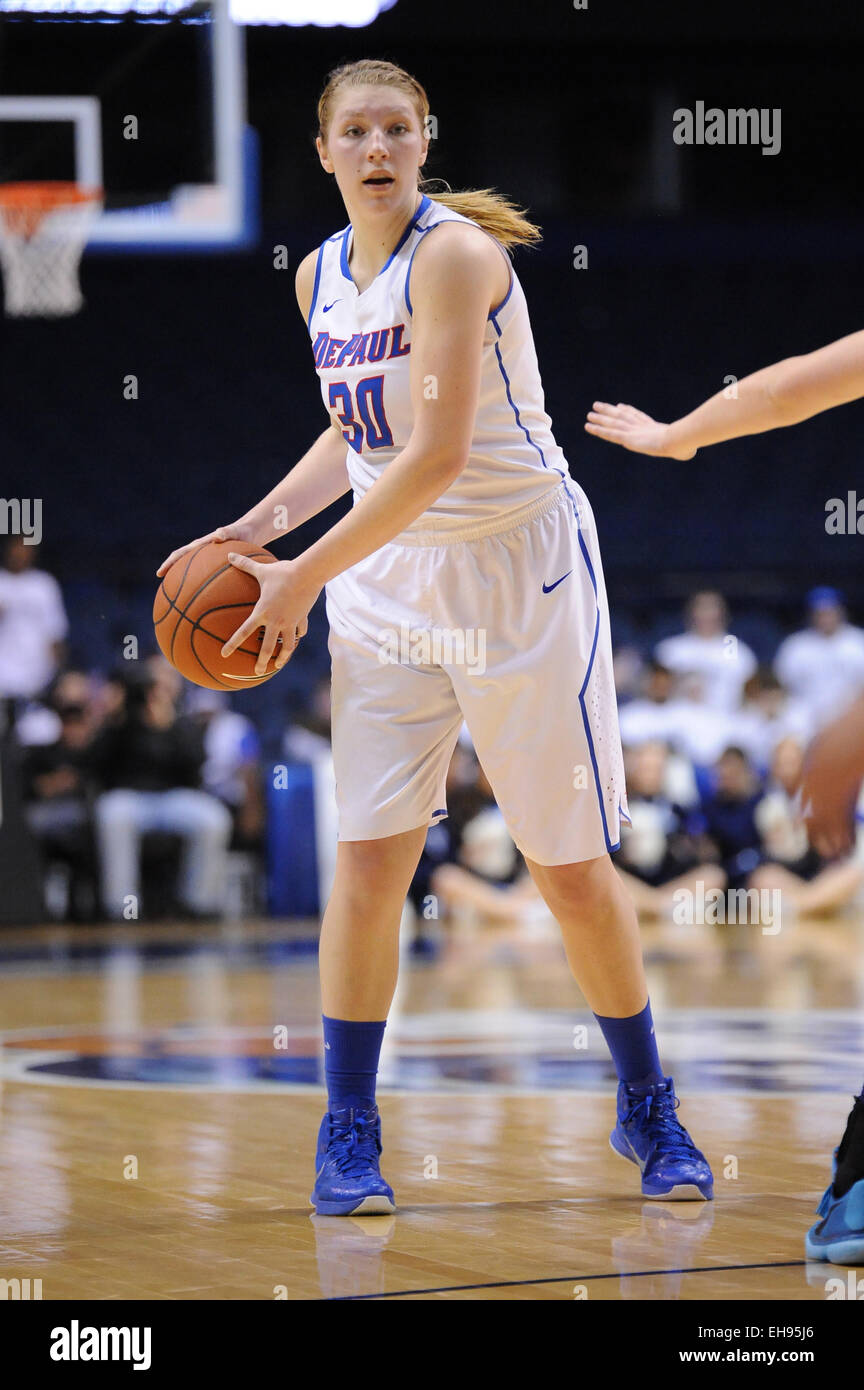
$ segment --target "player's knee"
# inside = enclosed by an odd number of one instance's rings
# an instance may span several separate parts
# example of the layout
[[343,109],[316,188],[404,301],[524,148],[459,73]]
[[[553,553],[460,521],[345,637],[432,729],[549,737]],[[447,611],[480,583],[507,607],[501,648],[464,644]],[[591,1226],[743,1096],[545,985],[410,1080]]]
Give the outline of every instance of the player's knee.
[[591,911],[606,900],[619,885],[609,855],[604,855],[594,859],[562,865],[546,866],[532,865],[532,872],[536,882],[547,902],[571,910]]
[[337,877],[341,891],[348,896],[362,897],[367,905],[374,900],[370,895],[391,891],[405,892],[414,872],[423,845],[409,843],[401,835],[377,840],[340,842],[337,863]]

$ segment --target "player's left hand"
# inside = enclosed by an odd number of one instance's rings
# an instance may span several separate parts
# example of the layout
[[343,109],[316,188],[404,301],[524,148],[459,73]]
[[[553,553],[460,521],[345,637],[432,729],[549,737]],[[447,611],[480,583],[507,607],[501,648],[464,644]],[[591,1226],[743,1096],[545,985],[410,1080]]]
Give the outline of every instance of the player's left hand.
[[301,584],[295,563],[291,561],[261,562],[234,552],[229,552],[227,559],[237,568],[250,574],[258,581],[261,593],[258,602],[249,617],[234,633],[222,649],[221,655],[226,658],[263,626],[264,633],[255,667],[255,675],[264,675],[277,647],[281,642],[281,649],[275,660],[276,669],[280,670],[292,656],[297,645],[308,629],[308,614],[321,590],[311,592]]
[[670,425],[653,420],[648,414],[622,402],[615,405],[595,400],[592,410],[587,414],[586,432],[608,441],[616,443],[629,450],[657,457],[669,457],[684,461],[694,457],[696,450],[676,448],[670,441]]

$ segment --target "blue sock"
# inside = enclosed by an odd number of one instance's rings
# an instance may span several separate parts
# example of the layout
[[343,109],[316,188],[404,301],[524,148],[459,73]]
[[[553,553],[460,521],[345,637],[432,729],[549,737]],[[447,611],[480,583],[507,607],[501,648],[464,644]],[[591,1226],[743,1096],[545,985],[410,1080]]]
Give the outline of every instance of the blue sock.
[[617,1018],[594,1015],[600,1027],[610,1051],[619,1080],[635,1084],[652,1085],[664,1080],[655,1038],[650,1000],[639,1014],[624,1018]]
[[375,1104],[375,1088],[379,1058],[386,1022],[359,1022],[334,1019],[322,1015],[325,1051],[325,1076],[328,1092],[329,1111],[351,1104],[359,1108],[369,1108]]

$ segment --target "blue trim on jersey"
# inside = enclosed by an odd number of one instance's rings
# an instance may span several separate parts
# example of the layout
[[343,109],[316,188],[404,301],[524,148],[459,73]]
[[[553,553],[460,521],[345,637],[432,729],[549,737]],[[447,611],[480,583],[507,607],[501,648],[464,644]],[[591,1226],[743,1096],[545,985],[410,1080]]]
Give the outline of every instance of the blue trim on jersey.
[[311,335],[311,324],[312,318],[317,302],[319,292],[322,269],[324,252],[327,242],[325,241],[320,246],[317,258],[313,292],[309,313],[307,320],[307,327]]
[[515,285],[515,274],[508,258],[508,267],[510,275],[510,284],[507,293],[500,303],[493,309],[491,309],[486,321],[490,320],[494,322],[496,328],[500,336],[501,330],[496,320],[496,315],[505,307],[511,296]]
[[[405,229],[396,246],[388,259],[375,278],[375,280],[387,270],[404,245],[420,218],[430,206],[430,200],[428,195],[423,195],[420,204]],[[342,273],[345,279],[354,284],[350,271],[348,260],[348,239],[352,229],[351,223],[341,234],[342,242],[340,254],[340,265]]]
[[[492,321],[500,336],[502,331],[496,321],[495,317],[505,306],[511,297],[515,284],[515,274],[509,258],[500,243],[489,233],[468,219],[470,225],[474,225],[492,240],[505,256],[507,261],[510,278],[509,288],[503,299],[495,308],[491,309],[487,317],[487,322]],[[413,261],[423,237],[436,227],[455,220],[445,218],[429,227],[422,229],[416,245],[411,255],[406,274],[404,290],[404,297],[409,315],[413,317],[413,308],[410,298],[410,278]]]
[[[506,396],[515,416],[517,424],[525,435],[527,441],[538,453],[544,468],[549,469],[542,450],[532,438],[529,430],[522,422],[519,410],[513,399],[511,392],[511,385],[504,366],[499,344],[495,343],[495,351],[499,366],[505,385]],[[493,317],[493,324],[500,338],[502,330]]]
[[[529,430],[523,423],[517,406],[512,397],[509,380],[504,366],[499,344],[495,343],[495,351],[501,373],[504,381],[507,398],[514,412],[517,424],[525,435],[527,441],[538,453],[544,468],[550,468],[541,448],[532,438]],[[559,468],[555,468],[561,477],[574,510],[578,522],[579,516],[577,505],[568,488],[569,474]],[[490,317],[499,339],[502,335],[502,330],[493,313]]]
[[343,276],[352,283],[354,283],[350,273],[347,256],[347,242],[351,229],[350,222],[342,234],[342,244],[340,252],[340,265]]
[[411,303],[409,291],[411,270],[413,265],[413,260],[424,236],[436,227],[444,224],[440,222],[428,228],[422,229],[416,245],[410,257],[405,279],[404,294],[408,314],[413,317],[413,307]]
[[416,211],[388,260],[380,273],[384,273],[401,250],[420,218],[430,206],[431,201],[428,195],[423,195]]

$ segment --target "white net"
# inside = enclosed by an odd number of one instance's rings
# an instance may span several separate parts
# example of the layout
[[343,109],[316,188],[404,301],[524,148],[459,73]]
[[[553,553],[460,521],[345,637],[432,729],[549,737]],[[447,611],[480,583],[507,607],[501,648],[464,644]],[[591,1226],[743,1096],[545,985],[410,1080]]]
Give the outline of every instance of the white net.
[[102,208],[101,194],[83,191],[74,185],[51,184],[29,185],[0,185],[0,256],[5,288],[5,312],[7,317],[61,317],[75,314],[83,305],[78,273],[80,260],[89,227]]

